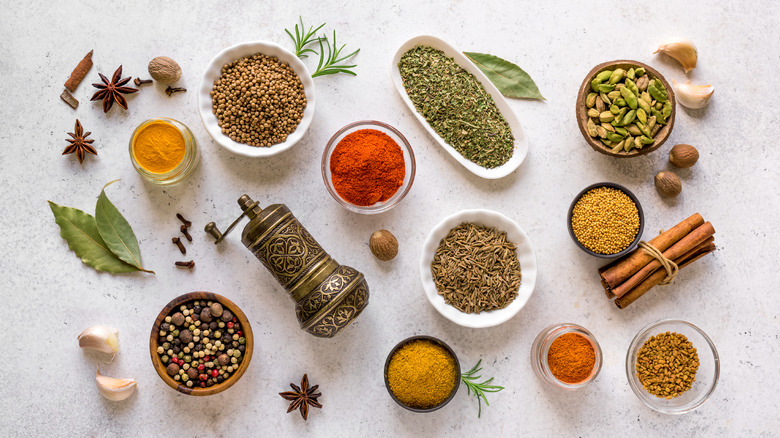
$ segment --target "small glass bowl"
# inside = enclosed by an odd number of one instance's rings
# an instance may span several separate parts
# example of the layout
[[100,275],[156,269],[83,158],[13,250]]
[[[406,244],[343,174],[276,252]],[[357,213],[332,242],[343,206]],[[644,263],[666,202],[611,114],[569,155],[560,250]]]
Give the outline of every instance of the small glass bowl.
[[[158,185],[173,185],[183,181],[192,175],[197,168],[200,162],[200,155],[198,145],[194,136],[188,127],[179,121],[169,118],[157,118],[144,121],[134,130],[129,143],[129,155],[134,168],[145,180]],[[176,128],[185,140],[185,153],[181,162],[173,169],[164,173],[157,173],[151,172],[145,169],[136,161],[133,146],[136,136],[140,133],[142,129],[151,124],[158,122],[163,122]]]
[[[632,390],[641,401],[652,409],[665,414],[683,414],[694,410],[706,402],[715,390],[719,377],[720,367],[718,353],[712,341],[700,328],[686,321],[671,319],[665,319],[648,325],[639,331],[630,344],[626,358],[626,371],[629,384]],[[651,337],[668,331],[681,334],[687,337],[697,351],[700,363],[692,387],[681,395],[671,399],[660,398],[651,394],[645,390],[640,381],[635,370],[636,357],[643,344]]]
[[[384,212],[392,208],[404,198],[411,188],[415,175],[416,165],[413,151],[409,143],[400,131],[389,125],[378,121],[366,120],[352,123],[347,125],[334,134],[328,142],[323,154],[321,168],[323,179],[330,194],[337,202],[350,211],[363,214],[375,214]],[[342,139],[349,134],[362,129],[375,129],[388,135],[398,144],[402,151],[405,164],[405,174],[403,183],[392,197],[384,201],[368,206],[361,206],[353,204],[342,198],[336,191],[331,179],[330,158],[335,148]]]
[[[451,347],[439,339],[431,336],[421,335],[416,335],[403,340],[393,347],[387,357],[384,368],[384,378],[385,386],[392,399],[400,406],[410,411],[417,413],[427,413],[435,411],[445,406],[453,399],[459,388],[461,379],[461,371],[459,361],[454,351]],[[423,409],[411,407],[406,405],[397,398],[390,388],[387,375],[390,362],[394,354],[402,347],[408,343],[417,340],[423,340],[432,342],[439,345],[449,352],[454,361],[456,369],[456,380],[455,385],[448,397],[440,404],[431,408]]]
[[[600,371],[602,364],[602,352],[600,346],[591,332],[579,325],[570,323],[562,323],[549,326],[542,330],[537,336],[532,344],[531,353],[531,365],[536,375],[545,383],[554,387],[570,390],[575,390],[580,389],[595,380]],[[568,333],[575,333],[580,335],[587,339],[593,347],[595,355],[595,361],[593,369],[587,378],[580,382],[575,384],[566,383],[556,378],[551,371],[548,364],[548,352],[551,345],[558,337]]]
[[[634,249],[641,239],[645,224],[645,220],[643,210],[638,198],[629,190],[620,184],[608,182],[602,182],[590,185],[578,193],[570,205],[567,216],[567,225],[570,236],[574,243],[581,249],[587,253],[596,257],[603,258],[616,258],[624,256]],[[572,224],[573,209],[582,196],[593,189],[603,187],[613,188],[621,191],[627,195],[634,203],[638,211],[639,221],[639,227],[635,238],[626,248],[619,252],[614,254],[603,254],[595,252],[587,248],[578,240],[573,231]]]

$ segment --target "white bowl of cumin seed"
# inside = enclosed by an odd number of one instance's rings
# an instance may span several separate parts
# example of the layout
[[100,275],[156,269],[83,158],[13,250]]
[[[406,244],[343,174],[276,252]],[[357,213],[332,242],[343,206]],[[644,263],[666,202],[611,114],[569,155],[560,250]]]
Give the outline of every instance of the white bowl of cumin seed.
[[[509,320],[523,308],[533,293],[537,276],[537,263],[535,251],[527,234],[515,221],[498,212],[482,209],[462,210],[444,219],[433,228],[423,244],[420,262],[420,272],[423,289],[428,300],[441,315],[453,322],[464,327],[477,328],[496,326]],[[447,303],[442,295],[438,292],[433,276],[431,265],[438,247],[451,230],[464,223],[472,223],[479,226],[494,228],[498,231],[506,232],[508,240],[516,246],[521,273],[521,280],[517,295],[505,308],[483,311],[476,313],[466,313]]]

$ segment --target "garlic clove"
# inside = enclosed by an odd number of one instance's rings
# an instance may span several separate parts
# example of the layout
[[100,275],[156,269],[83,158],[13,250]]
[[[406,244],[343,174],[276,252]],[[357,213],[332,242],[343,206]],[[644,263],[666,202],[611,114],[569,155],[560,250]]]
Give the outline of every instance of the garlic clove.
[[714,87],[711,85],[696,85],[688,83],[680,84],[673,80],[672,83],[677,101],[682,105],[691,109],[699,109],[708,105],[711,98],[714,93]]
[[137,388],[137,382],[133,379],[123,379],[110,377],[101,375],[98,368],[96,375],[96,384],[101,395],[106,398],[113,401],[119,401],[127,399]]
[[87,348],[96,350],[105,353],[116,354],[118,350],[118,330],[102,325],[96,325],[85,330],[78,336],[79,346],[82,348]]
[[683,67],[686,73],[696,67],[697,63],[697,51],[695,46],[692,41],[682,38],[677,38],[659,46],[655,53],[661,52],[677,60]]

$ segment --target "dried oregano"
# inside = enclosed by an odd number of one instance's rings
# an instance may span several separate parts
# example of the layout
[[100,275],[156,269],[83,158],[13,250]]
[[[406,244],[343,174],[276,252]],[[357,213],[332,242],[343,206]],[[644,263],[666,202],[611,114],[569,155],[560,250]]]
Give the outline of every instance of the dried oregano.
[[459,66],[452,58],[448,58],[442,51],[426,46],[417,46],[404,54],[399,61],[398,67],[406,92],[418,111],[438,135],[468,160],[488,169],[498,167],[506,163],[513,154],[514,138],[510,128],[490,95],[476,77]]
[[521,279],[521,273],[516,246],[508,240],[506,232],[470,223],[464,223],[452,229],[440,243],[430,267],[438,293],[444,297],[446,303],[465,313],[478,313],[482,311],[500,309],[505,307],[517,297]]

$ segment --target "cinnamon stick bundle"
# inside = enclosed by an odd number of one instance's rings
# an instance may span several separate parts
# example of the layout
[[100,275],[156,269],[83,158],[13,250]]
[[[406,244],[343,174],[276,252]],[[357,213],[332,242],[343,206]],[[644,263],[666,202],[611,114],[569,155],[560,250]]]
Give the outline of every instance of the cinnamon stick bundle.
[[[614,303],[621,309],[626,307],[649,290],[663,281],[669,275],[660,262],[642,248],[638,248],[626,256],[600,268],[599,272],[605,292],[609,298],[617,298]],[[700,214],[696,213],[669,230],[660,234],[648,242],[660,251],[668,259],[676,263],[680,269],[703,256],[715,250],[714,237],[715,230],[711,223],[704,221]]]

